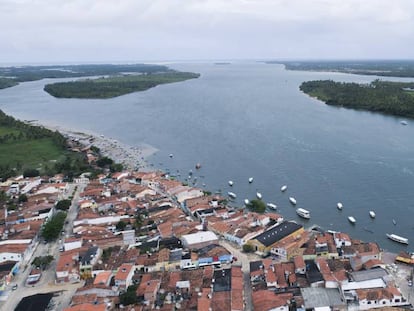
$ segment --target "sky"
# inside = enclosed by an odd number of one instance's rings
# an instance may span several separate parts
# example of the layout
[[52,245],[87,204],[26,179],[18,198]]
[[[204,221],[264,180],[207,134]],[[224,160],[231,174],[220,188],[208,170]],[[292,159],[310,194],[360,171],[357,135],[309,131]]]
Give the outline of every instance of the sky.
[[302,59],[414,59],[414,0],[408,0],[0,0],[0,63],[108,62],[140,61],[257,59],[275,59],[279,60]]

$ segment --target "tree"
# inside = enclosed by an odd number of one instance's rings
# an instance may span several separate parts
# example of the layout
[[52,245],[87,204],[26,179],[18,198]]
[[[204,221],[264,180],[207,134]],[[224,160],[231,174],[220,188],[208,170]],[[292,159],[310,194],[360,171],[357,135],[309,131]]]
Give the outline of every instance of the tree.
[[125,292],[119,296],[120,300],[120,303],[125,306],[126,305],[134,304],[134,303],[138,302],[138,297],[137,299],[136,292],[137,287],[136,285],[132,285],[128,287],[126,292]]
[[120,221],[116,224],[116,229],[119,231],[123,231],[125,228],[127,224],[123,221],[122,220]]
[[20,194],[18,198],[18,203],[20,203],[27,202],[28,200],[27,196],[25,195],[27,194]]
[[43,271],[54,259],[54,257],[50,255],[46,255],[48,256],[42,256],[34,258],[33,262],[32,260],[32,265],[36,267],[40,267]]
[[43,238],[47,241],[51,241],[54,240],[58,237],[62,230],[66,216],[66,212],[60,211],[59,211],[48,220],[44,225],[41,234]]
[[259,213],[264,213],[266,209],[266,205],[262,200],[254,199],[255,200],[251,200],[250,202],[247,206],[251,211]]
[[254,247],[252,245],[248,244],[244,244],[242,248],[243,250],[243,252],[249,253],[254,251]]
[[100,167],[102,167],[102,168],[106,166],[109,166],[113,164],[113,160],[107,157],[102,157],[101,159],[97,160],[96,164]]
[[31,168],[24,170],[23,174],[25,178],[26,177],[36,177],[40,175],[39,171],[36,169],[29,169]]
[[55,207],[59,210],[63,210],[64,211],[69,209],[72,203],[71,200],[67,199],[63,200],[58,201]]

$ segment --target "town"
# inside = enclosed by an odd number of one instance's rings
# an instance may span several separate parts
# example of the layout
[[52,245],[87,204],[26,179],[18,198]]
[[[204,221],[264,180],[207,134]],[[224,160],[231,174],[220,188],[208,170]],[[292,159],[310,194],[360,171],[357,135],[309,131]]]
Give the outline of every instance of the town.
[[[62,174],[44,177],[12,177],[0,184],[1,193],[8,203],[2,206],[0,212],[0,309],[13,311],[21,301],[34,296],[43,297],[44,309],[72,311],[149,310],[233,310],[365,310],[384,307],[409,308],[414,302],[412,287],[412,267],[414,260],[410,254],[392,254],[384,252],[377,243],[355,240],[345,232],[325,231],[318,227],[307,228],[274,212],[258,213],[232,205],[231,198],[186,185],[161,171],[146,171],[124,170],[95,176],[84,174],[68,182]],[[85,149],[86,156],[91,163],[97,160],[92,149]]]

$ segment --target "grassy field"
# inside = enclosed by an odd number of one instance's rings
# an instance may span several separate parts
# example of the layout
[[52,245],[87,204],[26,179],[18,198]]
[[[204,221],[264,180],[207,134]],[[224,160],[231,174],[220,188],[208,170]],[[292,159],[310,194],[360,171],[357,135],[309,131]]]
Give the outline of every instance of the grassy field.
[[62,159],[62,149],[57,146],[56,145],[51,138],[40,138],[42,139],[13,141],[0,144],[0,162],[3,166],[7,165],[13,168],[22,168],[22,169],[30,167],[35,168],[44,168],[53,166],[56,161]]
[[9,134],[16,135],[17,135],[21,132],[19,130],[3,126],[0,126],[0,137],[2,137]]

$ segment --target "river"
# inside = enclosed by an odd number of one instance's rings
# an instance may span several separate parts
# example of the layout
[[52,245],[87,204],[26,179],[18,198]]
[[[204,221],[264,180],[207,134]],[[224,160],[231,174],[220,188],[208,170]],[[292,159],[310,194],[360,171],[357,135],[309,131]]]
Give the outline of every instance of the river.
[[[378,77],[333,73],[286,71],[282,65],[271,65],[258,62],[234,62],[228,65],[217,65],[212,62],[169,64],[174,69],[201,73],[200,79],[159,86],[146,91],[104,100],[55,99],[43,91],[43,85],[54,80],[28,82],[0,91],[0,109],[20,119],[28,120],[101,134],[130,145],[138,146],[144,143],[154,146],[159,151],[149,159],[153,166],[170,172],[183,180],[187,178],[189,170],[193,171],[192,182],[197,176],[197,185],[213,192],[220,190],[226,195],[229,190],[237,194],[236,205],[242,206],[244,198],[253,199],[258,190],[265,201],[275,203],[279,211],[286,219],[293,219],[307,226],[317,224],[326,229],[347,232],[354,238],[378,242],[385,250],[396,251],[413,249],[388,240],[384,233],[394,233],[414,240],[414,225],[412,220],[414,208],[414,122],[409,119],[406,127],[399,122],[403,119],[374,113],[330,107],[299,92],[300,82],[315,79],[327,79],[368,83]],[[289,195],[295,197],[299,206],[311,211],[311,220],[306,222],[299,218],[288,200]],[[356,218],[356,225],[351,225],[346,218],[351,215]],[[345,205],[341,212],[336,207],[338,201]],[[369,218],[369,210],[375,211],[376,219]],[[282,194],[280,187],[286,183],[288,190]],[[201,163],[201,170],[195,170],[195,163]],[[252,184],[247,183],[249,176],[255,178]],[[228,185],[229,179],[235,183],[231,189]],[[387,78],[402,81],[407,79]]]

